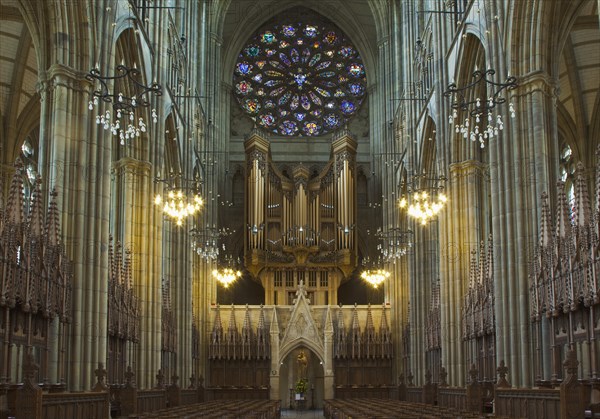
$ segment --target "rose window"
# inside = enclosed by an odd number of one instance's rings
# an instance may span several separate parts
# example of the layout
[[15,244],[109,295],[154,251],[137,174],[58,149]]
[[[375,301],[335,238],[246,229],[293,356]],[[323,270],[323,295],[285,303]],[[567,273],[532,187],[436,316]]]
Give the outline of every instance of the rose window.
[[259,125],[276,134],[287,136],[318,136],[338,128],[357,112],[365,96],[366,80],[364,65],[356,49],[336,26],[330,23],[316,23],[312,20],[297,18],[281,24],[268,24],[252,38],[240,53],[234,71],[234,93],[243,110]]

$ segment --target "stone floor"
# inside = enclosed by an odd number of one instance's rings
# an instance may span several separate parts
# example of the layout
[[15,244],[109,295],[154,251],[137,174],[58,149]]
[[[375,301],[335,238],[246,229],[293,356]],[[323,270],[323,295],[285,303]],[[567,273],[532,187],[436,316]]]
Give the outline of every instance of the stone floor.
[[321,410],[299,410],[281,409],[281,418],[293,418],[314,419],[319,419],[324,418],[323,411]]

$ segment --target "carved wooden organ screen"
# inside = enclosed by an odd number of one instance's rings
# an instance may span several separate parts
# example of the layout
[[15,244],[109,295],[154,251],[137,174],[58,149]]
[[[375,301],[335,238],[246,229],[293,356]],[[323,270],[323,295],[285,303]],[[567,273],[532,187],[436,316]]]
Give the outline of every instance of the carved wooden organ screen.
[[[45,220],[42,202],[41,179],[35,180],[32,197],[26,196],[24,181],[25,172],[18,160],[12,180],[6,207],[0,206],[0,331],[4,337],[4,344],[0,346],[0,383],[7,384],[21,381],[20,366],[27,355],[31,354],[35,363],[39,365],[38,375],[32,378],[39,383],[43,383],[45,388],[65,386],[65,353],[66,335],[71,318],[71,294],[73,278],[72,262],[67,259],[64,245],[60,237],[59,212],[53,191]],[[55,367],[51,366],[51,359],[55,359]]]

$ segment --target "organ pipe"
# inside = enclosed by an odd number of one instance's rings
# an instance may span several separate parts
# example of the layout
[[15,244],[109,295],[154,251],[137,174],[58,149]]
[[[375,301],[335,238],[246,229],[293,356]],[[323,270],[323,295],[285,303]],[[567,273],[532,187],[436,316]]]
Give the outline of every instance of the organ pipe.
[[[356,262],[356,254],[354,233],[356,197],[355,162],[357,142],[345,131],[333,138],[332,145],[332,158],[320,172],[311,178],[309,169],[301,164],[294,167],[290,177],[283,175],[271,159],[269,141],[256,129],[245,142],[247,168],[246,187],[246,222],[248,226],[246,242],[246,261],[257,266],[249,267],[251,272],[260,272],[266,261],[265,257],[259,257],[260,252],[267,250],[267,238],[269,243],[268,250],[280,252],[273,263],[293,263],[295,268],[309,264],[313,269],[322,263],[328,268],[339,267],[340,263],[335,252],[344,252],[345,256],[343,272],[350,272]],[[299,246],[303,247],[302,252],[295,252]],[[285,268],[285,264],[278,267]]]

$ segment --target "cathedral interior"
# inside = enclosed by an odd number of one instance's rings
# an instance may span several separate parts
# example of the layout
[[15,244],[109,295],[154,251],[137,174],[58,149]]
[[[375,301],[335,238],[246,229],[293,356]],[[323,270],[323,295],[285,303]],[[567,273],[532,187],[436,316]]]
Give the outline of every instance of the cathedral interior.
[[322,410],[324,417],[426,417],[571,418],[600,417],[600,205],[600,0],[0,0],[0,418],[279,417],[283,411]]

